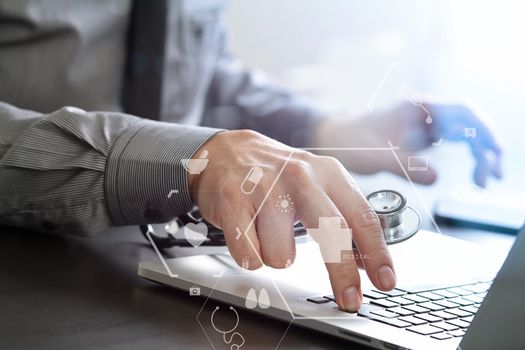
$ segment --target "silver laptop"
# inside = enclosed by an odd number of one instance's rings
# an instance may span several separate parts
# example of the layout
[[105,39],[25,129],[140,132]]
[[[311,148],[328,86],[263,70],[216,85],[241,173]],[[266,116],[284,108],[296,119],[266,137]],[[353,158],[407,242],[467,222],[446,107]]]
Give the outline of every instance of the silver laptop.
[[[296,261],[289,269],[279,270],[264,267],[256,271],[247,271],[241,268],[226,254],[202,255],[140,263],[137,273],[146,279],[201,295],[203,302],[222,312],[228,312],[228,304],[233,309],[242,308],[337,337],[381,349],[523,349],[525,341],[521,330],[525,321],[525,227],[521,231],[506,260],[469,243],[427,231],[422,231],[406,242],[390,247],[394,260],[398,277],[397,288],[389,292],[375,291],[363,272],[364,303],[358,313],[349,313],[339,310],[331,295],[328,277],[316,243],[308,240],[298,245]],[[250,348],[249,339],[239,347]]]

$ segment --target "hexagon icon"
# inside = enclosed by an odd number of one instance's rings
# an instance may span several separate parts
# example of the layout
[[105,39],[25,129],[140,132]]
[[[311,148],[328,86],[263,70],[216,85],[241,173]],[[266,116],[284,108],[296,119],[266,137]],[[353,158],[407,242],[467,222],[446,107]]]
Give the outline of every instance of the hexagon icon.
[[[218,279],[214,287],[210,292],[198,314],[196,315],[196,319],[213,349],[250,349],[257,345],[258,348],[277,348],[284,337],[293,319],[279,290],[273,281],[266,279],[257,281],[253,278],[255,273],[241,271],[239,275],[233,274],[224,275]],[[246,338],[243,329],[243,319],[254,318],[248,310],[272,317],[278,316],[281,321],[274,326],[282,327],[283,335],[270,339],[267,334],[257,335],[257,332],[250,332],[252,338]],[[232,305],[223,303],[225,299],[220,290],[229,290],[236,294],[227,296],[232,300]],[[223,300],[216,302],[215,298]],[[253,338],[254,334],[258,338]]]

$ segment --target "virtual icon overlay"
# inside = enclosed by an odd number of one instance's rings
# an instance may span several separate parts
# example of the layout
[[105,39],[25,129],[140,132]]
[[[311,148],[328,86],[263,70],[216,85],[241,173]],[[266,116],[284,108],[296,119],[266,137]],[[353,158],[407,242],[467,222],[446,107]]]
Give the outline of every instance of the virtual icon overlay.
[[249,172],[248,173],[244,179],[241,185],[241,190],[244,194],[249,195],[253,193],[257,187],[261,180],[263,176],[263,171],[261,167],[253,166],[255,167],[250,168]]
[[254,309],[258,307],[262,309],[268,309],[270,306],[270,299],[267,290],[264,288],[257,289],[255,288],[250,288],[246,297],[245,305],[247,309]]
[[182,159],[182,164],[185,169],[188,173],[193,175],[197,175],[204,171],[207,166],[209,161],[207,158],[208,154],[208,150],[203,150],[201,154],[200,154],[198,158],[190,159]]
[[201,291],[200,287],[193,285],[195,286],[190,287],[189,290],[189,295],[192,296],[199,296],[201,295]]
[[223,343],[229,345],[231,350],[237,350],[243,347],[245,343],[245,339],[242,334],[236,331],[239,325],[240,319],[237,310],[230,305],[228,309],[233,313],[236,320],[234,325],[232,328],[224,329],[220,326],[216,324],[215,319],[215,314],[220,310],[220,306],[216,306],[210,317],[210,322],[214,330],[222,335]]
[[187,241],[194,247],[198,247],[207,239],[208,233],[208,226],[204,223],[189,223],[185,225],[184,230],[184,235]]
[[319,244],[322,256],[325,263],[340,263],[345,260],[351,259],[353,255],[352,240],[352,230],[348,228],[342,227],[343,221],[342,217],[319,217],[319,228],[307,228],[308,234]]
[[465,138],[476,138],[477,134],[477,129],[474,127],[465,127],[462,133]]

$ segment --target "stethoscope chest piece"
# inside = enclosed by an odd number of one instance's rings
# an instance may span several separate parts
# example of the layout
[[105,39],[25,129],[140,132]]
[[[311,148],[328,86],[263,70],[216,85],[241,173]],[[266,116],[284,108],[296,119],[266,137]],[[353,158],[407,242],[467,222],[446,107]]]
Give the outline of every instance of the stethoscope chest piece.
[[421,226],[421,217],[415,209],[406,205],[406,198],[398,192],[391,190],[381,190],[370,193],[366,198],[378,216],[382,226],[386,243],[391,244],[399,243],[408,239],[415,235],[419,230]]

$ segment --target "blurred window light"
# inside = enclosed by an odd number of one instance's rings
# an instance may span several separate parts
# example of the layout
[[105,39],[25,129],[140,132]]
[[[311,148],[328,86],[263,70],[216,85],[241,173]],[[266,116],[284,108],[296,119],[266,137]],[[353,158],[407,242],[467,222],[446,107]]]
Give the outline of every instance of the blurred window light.
[[523,79],[525,71],[524,65],[525,59],[525,47],[524,43],[525,25],[523,18],[525,11],[525,2],[514,0],[482,1],[466,0],[449,1],[450,43],[458,58],[462,68],[472,72],[496,75],[500,78],[513,80],[518,78]]

